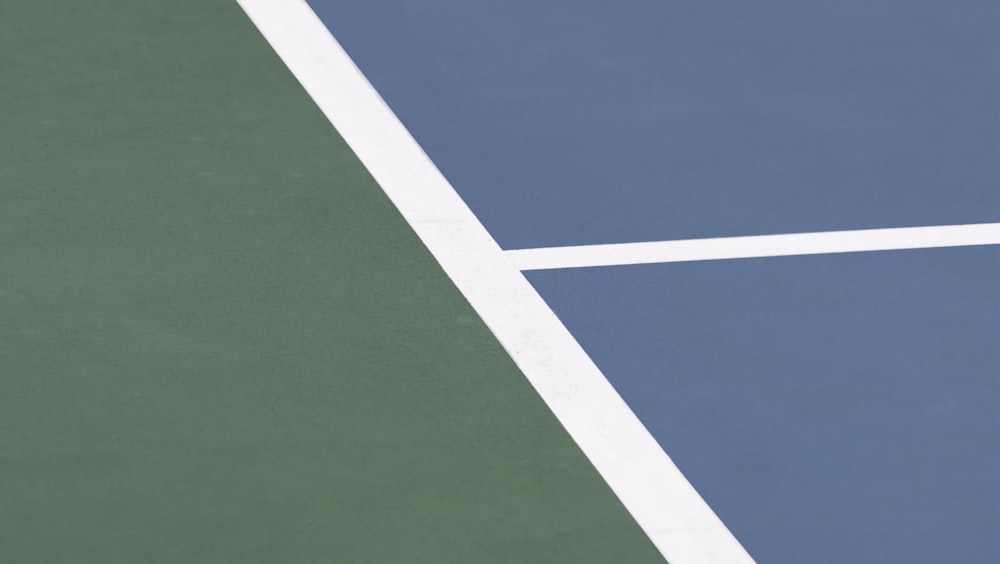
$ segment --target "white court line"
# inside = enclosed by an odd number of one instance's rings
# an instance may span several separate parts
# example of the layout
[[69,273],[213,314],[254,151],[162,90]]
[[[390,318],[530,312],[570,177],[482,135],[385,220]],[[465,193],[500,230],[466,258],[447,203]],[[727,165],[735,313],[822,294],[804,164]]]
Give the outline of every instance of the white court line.
[[648,536],[671,564],[740,564],[754,561],[697,493],[538,294],[515,267],[323,25],[304,0],[238,0],[244,10],[340,134],[341,134],[434,256]]
[[507,250],[505,254],[519,270],[532,270],[697,261],[710,260],[892,250],[1000,244],[1000,223],[973,224],[806,233],[612,244]]

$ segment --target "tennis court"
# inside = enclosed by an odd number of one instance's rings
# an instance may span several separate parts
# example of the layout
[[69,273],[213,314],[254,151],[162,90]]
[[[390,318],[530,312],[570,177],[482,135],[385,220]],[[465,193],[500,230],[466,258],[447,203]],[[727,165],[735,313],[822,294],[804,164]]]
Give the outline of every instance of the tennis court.
[[100,1],[0,4],[0,178],[5,197],[0,221],[0,561],[22,562],[562,562],[780,563],[998,562],[1000,554],[1000,9],[995,2],[660,2],[346,2],[339,0]]

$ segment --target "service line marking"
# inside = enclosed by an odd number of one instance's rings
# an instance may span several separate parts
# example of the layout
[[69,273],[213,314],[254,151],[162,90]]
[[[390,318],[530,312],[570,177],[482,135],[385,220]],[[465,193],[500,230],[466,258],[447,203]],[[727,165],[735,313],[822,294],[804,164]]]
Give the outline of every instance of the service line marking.
[[504,253],[304,0],[238,0],[245,12],[365,166],[527,378],[647,535],[671,564],[742,564],[754,561],[676,467],[561,322]]
[[1000,223],[973,224],[843,231],[716,238],[539,248],[508,250],[505,254],[517,268],[524,271],[531,270],[608,266],[803,255],[967,246],[1000,244]]

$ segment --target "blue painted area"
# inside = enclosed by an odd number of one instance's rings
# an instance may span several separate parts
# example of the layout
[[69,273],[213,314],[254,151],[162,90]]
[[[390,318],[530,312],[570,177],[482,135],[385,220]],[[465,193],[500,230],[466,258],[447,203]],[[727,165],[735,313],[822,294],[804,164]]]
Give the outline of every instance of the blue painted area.
[[[465,0],[308,1],[503,248],[1000,221],[1000,4],[994,0],[843,0],[835,2],[704,0],[538,1],[472,2]],[[1000,563],[1000,248],[990,247],[743,260],[530,273],[529,277],[710,504],[762,563]]]
[[703,496],[760,562],[797,564],[982,563],[1000,562],[1000,265],[1000,248],[996,246],[530,272],[528,277]]
[[596,0],[473,2],[466,0],[309,0],[313,7],[504,248],[846,229],[1000,221],[1000,4],[994,0],[841,0],[834,2],[707,0]]

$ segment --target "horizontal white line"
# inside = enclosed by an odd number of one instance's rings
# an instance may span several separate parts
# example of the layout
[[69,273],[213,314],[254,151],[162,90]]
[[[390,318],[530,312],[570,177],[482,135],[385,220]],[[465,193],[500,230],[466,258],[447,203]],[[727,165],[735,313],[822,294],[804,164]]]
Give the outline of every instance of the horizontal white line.
[[985,245],[1000,244],[1000,223],[974,224],[840,231],[646,242],[521,249],[505,251],[505,255],[522,271],[533,270],[679,262],[747,258],[893,250]]

